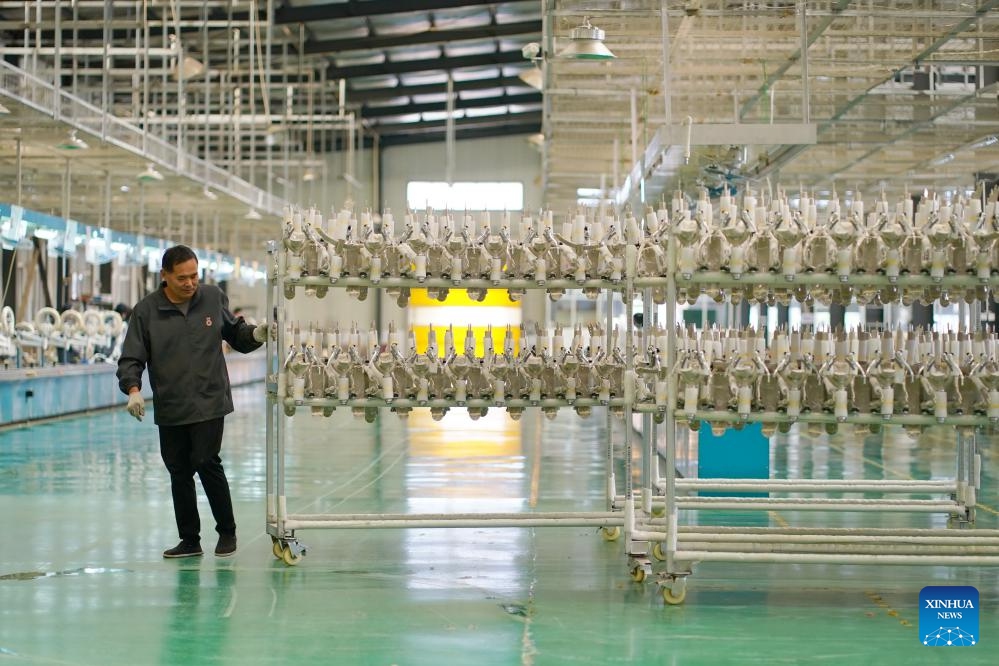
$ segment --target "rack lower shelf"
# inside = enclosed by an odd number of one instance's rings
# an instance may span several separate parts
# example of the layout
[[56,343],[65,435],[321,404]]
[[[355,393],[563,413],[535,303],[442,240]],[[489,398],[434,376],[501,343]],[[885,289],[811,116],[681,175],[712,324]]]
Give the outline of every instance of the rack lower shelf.
[[827,552],[770,552],[703,550],[677,550],[673,555],[675,561],[688,563],[703,562],[832,564],[852,565],[857,564],[904,565],[941,566],[999,566],[999,549],[992,548],[989,552],[994,554],[958,555],[928,551],[916,554],[890,554]]
[[[817,493],[835,492],[858,493],[951,494],[957,492],[957,483],[953,480],[925,480],[892,479],[886,480],[868,479],[759,479],[687,478],[675,480],[675,488],[679,491],[763,492]],[[664,490],[664,483],[660,482],[659,489]]]
[[695,497],[679,497],[674,500],[677,508],[683,510],[768,511],[806,511],[873,512],[935,513],[962,515],[967,513],[966,508],[957,502],[948,500],[884,499],[799,498]]
[[510,527],[539,527],[554,526],[577,527],[585,526],[596,527],[611,527],[624,525],[624,516],[619,512],[525,512],[521,513],[465,513],[443,514],[288,514],[284,520],[284,527],[289,530],[322,528],[341,529],[393,528]]
[[[751,412],[745,415],[725,410],[699,410],[692,413],[678,408],[674,413],[677,422],[702,421],[736,423],[804,423],[917,426],[929,426],[944,425],[966,427],[986,427],[999,425],[999,421],[980,415],[951,415],[941,418],[926,414],[894,414],[887,418],[877,414],[867,414],[853,413],[843,419],[829,413],[804,412],[797,416],[790,416],[783,412]],[[654,412],[661,411],[660,406],[640,404],[632,406],[634,412]]]

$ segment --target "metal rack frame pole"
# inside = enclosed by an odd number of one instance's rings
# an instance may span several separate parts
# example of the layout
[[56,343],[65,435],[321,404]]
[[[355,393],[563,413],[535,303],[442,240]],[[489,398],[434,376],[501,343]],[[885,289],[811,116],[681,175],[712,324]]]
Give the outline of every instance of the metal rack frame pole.
[[[665,513],[668,523],[665,553],[666,559],[666,573],[670,575],[678,572],[675,558],[679,522],[676,492],[676,425],[674,412],[677,402],[678,389],[676,376],[670,371],[668,379],[666,403],[668,407],[664,416],[664,426],[666,440],[665,503]],[[677,249],[675,236],[670,232],[667,243],[666,306],[665,324],[667,333],[666,365],[672,370],[676,362],[676,314],[677,292],[676,272],[677,268]]]

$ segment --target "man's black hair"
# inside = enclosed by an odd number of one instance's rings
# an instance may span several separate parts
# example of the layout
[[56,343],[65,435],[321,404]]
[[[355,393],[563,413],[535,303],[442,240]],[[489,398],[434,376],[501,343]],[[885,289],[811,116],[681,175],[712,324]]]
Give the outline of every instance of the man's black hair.
[[174,267],[178,264],[183,263],[192,259],[197,260],[197,256],[192,249],[184,245],[177,245],[166,250],[163,255],[161,265],[163,270],[169,272],[173,272]]

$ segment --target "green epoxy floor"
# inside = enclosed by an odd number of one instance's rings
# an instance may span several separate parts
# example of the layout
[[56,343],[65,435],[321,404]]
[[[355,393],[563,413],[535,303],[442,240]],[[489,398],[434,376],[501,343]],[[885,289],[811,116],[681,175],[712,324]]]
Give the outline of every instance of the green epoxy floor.
[[[606,542],[588,528],[302,531],[309,553],[300,566],[289,569],[272,558],[269,538],[264,535],[264,402],[260,386],[236,390],[237,413],[228,418],[224,454],[237,512],[241,549],[233,559],[162,560],[160,551],[176,542],[168,483],[152,423],[137,424],[121,410],[0,433],[0,665],[5,664],[642,664],[947,664],[995,664],[999,659],[999,569],[977,568],[701,564],[683,606],[664,607],[654,585],[630,582],[620,544]],[[405,427],[390,413],[371,426],[340,412],[330,419],[297,417],[292,427],[296,442],[288,459],[288,503],[293,512],[602,510],[603,468],[602,417],[582,421],[570,413],[540,423],[529,412],[517,427],[498,414],[478,422],[448,416],[446,431],[415,415]],[[950,455],[945,435],[927,436],[918,448],[910,439],[838,435],[824,448],[787,436],[775,441],[772,458],[775,475],[929,477],[949,474]],[[918,592],[926,584],[968,584],[978,587],[983,605],[979,646],[957,652],[918,644]],[[929,525],[937,518],[825,515],[829,525]],[[984,504],[999,507],[996,476],[999,445],[984,441]],[[782,514],[771,518],[802,526],[816,515]],[[209,509],[202,503],[206,547],[214,546]],[[995,512],[981,511],[979,525],[997,527]]]

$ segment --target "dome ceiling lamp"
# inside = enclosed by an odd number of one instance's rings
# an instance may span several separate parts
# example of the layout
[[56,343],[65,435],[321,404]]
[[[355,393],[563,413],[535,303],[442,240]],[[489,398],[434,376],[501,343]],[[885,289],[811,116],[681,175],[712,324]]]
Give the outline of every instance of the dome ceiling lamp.
[[591,24],[589,17],[584,17],[583,24],[573,29],[570,33],[570,42],[558,53],[559,57],[583,60],[608,60],[616,58],[615,54],[603,43],[605,32]]

